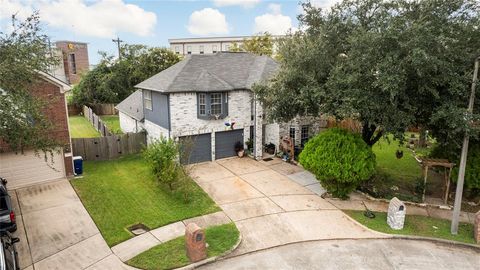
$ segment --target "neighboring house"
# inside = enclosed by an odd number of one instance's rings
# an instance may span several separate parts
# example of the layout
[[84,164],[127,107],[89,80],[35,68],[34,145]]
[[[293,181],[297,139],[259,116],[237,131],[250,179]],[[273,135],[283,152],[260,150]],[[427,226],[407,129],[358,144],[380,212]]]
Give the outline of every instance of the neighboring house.
[[5,177],[8,181],[9,188],[16,188],[56,179],[64,178],[73,175],[72,153],[71,142],[69,131],[67,109],[67,105],[65,97],[65,93],[70,90],[70,86],[64,82],[51,75],[39,71],[40,79],[30,88],[30,93],[38,98],[48,102],[45,114],[55,126],[54,130],[49,135],[59,140],[64,146],[58,149],[53,153],[53,158],[48,155],[47,161],[45,161],[42,151],[37,156],[33,150],[25,150],[24,153],[14,153],[10,151],[8,145],[0,140],[0,176]]
[[[251,87],[256,83],[263,82],[271,78],[279,66],[272,58],[265,56],[260,56],[249,53],[219,53],[207,55],[188,55],[184,60],[135,86],[143,91],[144,117],[144,127],[147,132],[148,142],[161,137],[177,138],[181,140],[192,139],[193,145],[191,151],[190,162],[200,162],[235,156],[234,146],[236,142],[244,143],[250,139],[254,142],[254,155],[257,159],[263,157],[263,147],[265,143],[271,142],[278,146],[281,137],[289,135],[290,129],[286,130],[291,124],[296,129],[294,133],[301,133],[302,126],[307,127],[308,137],[319,130],[318,124],[312,125],[304,120],[296,119],[290,123],[268,123],[265,119],[262,105],[256,100]],[[234,128],[229,127],[234,123]]]
[[[229,52],[235,42],[239,46],[243,44],[244,40],[253,38],[255,36],[231,36],[229,37],[214,37],[192,38],[179,38],[169,39],[170,50],[176,53],[181,55],[196,54],[214,54],[218,52]],[[274,39],[279,38],[284,36],[277,35],[272,37]]]
[[133,132],[136,133],[144,130],[144,115],[143,106],[142,91],[138,89],[115,107],[119,112],[119,117],[120,127],[123,133]]

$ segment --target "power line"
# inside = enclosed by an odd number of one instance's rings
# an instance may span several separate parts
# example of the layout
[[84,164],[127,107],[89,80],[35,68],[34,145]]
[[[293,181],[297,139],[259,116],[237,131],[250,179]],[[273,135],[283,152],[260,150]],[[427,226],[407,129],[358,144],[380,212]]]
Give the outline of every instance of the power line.
[[123,41],[124,40],[120,40],[120,39],[117,35],[117,39],[112,39],[112,43],[113,42],[117,43],[118,53],[118,57],[120,61],[121,59],[121,45],[120,45]]

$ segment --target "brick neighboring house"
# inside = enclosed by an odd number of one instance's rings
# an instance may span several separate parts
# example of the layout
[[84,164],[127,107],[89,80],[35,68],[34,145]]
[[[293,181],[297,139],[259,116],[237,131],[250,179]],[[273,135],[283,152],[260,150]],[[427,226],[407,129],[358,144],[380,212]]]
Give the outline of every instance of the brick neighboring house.
[[[181,140],[189,138],[194,142],[191,151],[190,163],[209,161],[236,155],[234,145],[238,142],[245,144],[250,139],[254,144],[253,155],[258,159],[263,158],[264,144],[273,143],[278,148],[281,138],[291,135],[298,146],[326,126],[326,121],[322,121],[320,117],[299,117],[287,123],[281,123],[271,122],[267,120],[263,111],[263,105],[256,101],[251,87],[256,83],[263,82],[271,78],[278,68],[278,64],[270,57],[241,52],[237,53],[222,52],[208,55],[189,55],[183,60],[135,86],[142,91],[143,103],[144,128],[147,133],[147,143],[164,136]],[[234,129],[230,127],[234,122]]]
[[63,68],[68,84],[75,84],[79,82],[83,73],[89,71],[88,47],[87,43],[71,41],[57,41],[55,43],[57,48],[61,50],[63,61]]
[[45,110],[45,114],[55,127],[49,135],[54,138],[58,139],[65,147],[57,149],[60,152],[55,152],[52,159],[49,155],[46,163],[42,152],[38,157],[33,150],[25,150],[24,154],[11,152],[6,144],[0,140],[0,176],[5,177],[8,181],[9,188],[16,188],[30,185],[46,181],[68,177],[73,175],[73,168],[71,146],[71,140],[69,130],[67,105],[65,95],[65,93],[71,89],[69,85],[51,75],[39,71],[39,79],[30,89],[31,94],[40,99],[48,101],[48,106]]

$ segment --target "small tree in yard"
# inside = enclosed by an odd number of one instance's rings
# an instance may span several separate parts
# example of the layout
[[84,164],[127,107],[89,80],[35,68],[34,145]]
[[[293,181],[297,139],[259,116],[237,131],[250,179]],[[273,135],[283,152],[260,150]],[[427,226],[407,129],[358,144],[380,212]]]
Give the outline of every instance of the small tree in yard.
[[180,192],[184,198],[185,201],[189,201],[193,186],[192,180],[188,173],[188,169],[179,162],[179,155],[180,145],[171,139],[162,138],[148,145],[148,147],[144,150],[143,155],[146,161],[148,162],[155,177],[159,183],[168,187],[171,192]]
[[305,168],[313,173],[327,191],[336,197],[344,199],[348,198],[348,194],[356,188],[361,182],[369,179],[374,175],[376,163],[374,154],[369,146],[364,142],[360,136],[338,128],[333,128],[321,133],[308,141],[300,156],[300,162]]

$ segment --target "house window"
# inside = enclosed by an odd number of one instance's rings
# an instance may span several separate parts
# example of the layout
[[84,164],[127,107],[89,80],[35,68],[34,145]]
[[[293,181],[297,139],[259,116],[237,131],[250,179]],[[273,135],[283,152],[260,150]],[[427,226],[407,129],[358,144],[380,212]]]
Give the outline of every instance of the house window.
[[197,118],[206,120],[217,119],[222,119],[228,115],[228,108],[227,99],[228,95],[223,93],[197,93]]
[[290,127],[289,134],[290,137],[294,145],[295,139],[295,129],[294,127]]
[[230,49],[230,45],[225,45],[225,51],[227,51],[227,53]]
[[201,45],[199,47],[200,54],[204,54],[204,47],[205,46]]
[[192,54],[192,47],[191,46],[187,46],[187,54]]
[[202,93],[203,94],[199,94],[199,114],[202,115],[206,115],[206,94]]
[[210,105],[211,115],[221,115],[222,113],[222,94],[220,93],[214,93],[210,94]]
[[307,124],[306,126],[302,126],[301,129],[301,142],[302,148],[308,140],[309,138],[309,127]]
[[144,95],[144,105],[145,109],[152,110],[152,95],[151,91],[147,90],[145,90],[143,91]]
[[69,60],[71,72],[72,74],[76,74],[77,73],[76,66],[75,54],[69,54]]
[[175,52],[176,54],[180,54],[180,46],[175,46]]
[[217,51],[217,45],[212,45],[212,53],[216,53]]

